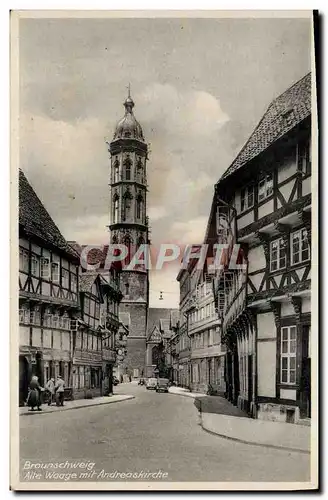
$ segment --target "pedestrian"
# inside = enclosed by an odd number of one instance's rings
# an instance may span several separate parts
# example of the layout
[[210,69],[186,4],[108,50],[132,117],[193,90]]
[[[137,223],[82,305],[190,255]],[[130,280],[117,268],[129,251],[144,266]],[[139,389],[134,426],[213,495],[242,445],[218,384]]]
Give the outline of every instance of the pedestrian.
[[57,378],[55,386],[56,400],[56,405],[59,406],[64,406],[64,391],[65,383],[61,376],[59,375]]
[[45,388],[46,388],[49,393],[49,398],[48,405],[49,407],[52,403],[54,399],[55,393],[55,382],[54,377],[51,377],[49,381],[47,383]]
[[41,404],[41,392],[44,390],[40,385],[38,381],[38,377],[35,375],[33,375],[29,387],[29,391],[27,399],[27,404],[30,408],[30,411],[34,411],[36,406],[38,411],[42,411]]

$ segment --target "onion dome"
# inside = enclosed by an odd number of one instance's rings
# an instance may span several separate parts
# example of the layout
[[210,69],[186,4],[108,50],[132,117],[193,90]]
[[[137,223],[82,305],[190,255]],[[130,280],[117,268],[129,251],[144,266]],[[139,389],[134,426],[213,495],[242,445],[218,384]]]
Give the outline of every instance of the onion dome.
[[141,126],[134,116],[133,112],[134,102],[130,95],[130,89],[129,94],[127,98],[124,103],[125,111],[125,116],[117,123],[114,135],[113,140],[122,139],[136,139],[140,141],[144,141],[143,132]]

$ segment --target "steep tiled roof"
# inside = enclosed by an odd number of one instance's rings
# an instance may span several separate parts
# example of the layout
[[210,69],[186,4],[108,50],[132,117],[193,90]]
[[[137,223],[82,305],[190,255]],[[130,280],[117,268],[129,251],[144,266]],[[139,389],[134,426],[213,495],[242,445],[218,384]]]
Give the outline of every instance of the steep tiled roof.
[[72,247],[67,242],[56,225],[27,179],[22,170],[19,170],[19,224],[27,233],[41,239],[45,242],[50,244],[70,255],[78,259],[78,255]]
[[[99,264],[99,270],[103,270],[103,269],[107,270],[107,264],[109,264],[109,258],[107,263],[106,261],[109,248],[109,245],[101,245],[98,249],[96,244],[94,248],[90,244],[90,249],[87,253],[87,264],[91,265],[95,265]],[[80,256],[83,250],[89,245],[81,245],[74,241],[70,241],[69,243]],[[115,269],[119,271],[122,269],[122,265],[121,261],[116,261],[111,263],[111,269]],[[81,264],[85,264],[82,261]]]
[[85,273],[79,276],[79,291],[82,292],[90,292],[91,288],[97,277],[97,274],[91,274]]
[[261,153],[298,124],[311,114],[311,72],[289,88],[282,94],[271,102],[267,110],[252,134],[233,162],[222,176],[219,182],[227,177],[251,160]]

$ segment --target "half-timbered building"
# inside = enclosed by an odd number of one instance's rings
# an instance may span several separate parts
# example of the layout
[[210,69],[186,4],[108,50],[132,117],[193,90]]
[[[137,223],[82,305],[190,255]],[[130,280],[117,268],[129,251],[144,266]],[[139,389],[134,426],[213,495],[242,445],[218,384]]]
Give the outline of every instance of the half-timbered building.
[[116,340],[119,328],[118,310],[119,300],[115,287],[111,286],[110,281],[104,279],[101,274],[85,273],[80,276],[79,290],[81,310],[76,333],[76,337],[73,347],[73,389],[75,398],[84,397],[87,391],[93,396],[112,392],[113,367],[116,361]]
[[42,386],[52,376],[56,377],[60,374],[64,379],[68,388],[72,371],[72,352],[73,330],[79,307],[78,293],[79,267],[79,258],[76,252],[66,241],[24,174],[20,169],[19,174],[19,399],[21,406],[26,399],[30,379],[33,374],[37,375]]
[[191,291],[190,298],[187,308],[188,320],[188,335],[191,340],[191,351],[190,355],[191,363],[191,374],[190,387],[193,392],[208,392],[223,395],[225,392],[224,369],[225,353],[225,345],[221,343],[221,320],[216,313],[211,277],[203,270],[197,270],[195,264],[191,272],[191,276],[196,278],[191,280],[193,287]]
[[243,266],[238,269],[224,268],[217,271],[213,284],[217,309],[223,323],[223,334],[227,347],[227,395],[229,399],[255,417],[288,422],[297,422],[310,416],[311,407],[310,376],[311,355],[310,348],[311,316],[311,77],[309,73],[273,101],[241,151],[216,185],[207,242],[225,243],[229,258],[235,243],[240,244],[239,261]]

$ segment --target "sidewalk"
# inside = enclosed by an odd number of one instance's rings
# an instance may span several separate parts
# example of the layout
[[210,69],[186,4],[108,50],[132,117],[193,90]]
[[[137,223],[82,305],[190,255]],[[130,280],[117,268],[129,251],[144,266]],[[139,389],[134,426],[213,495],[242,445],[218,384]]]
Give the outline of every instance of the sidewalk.
[[206,394],[198,393],[193,393],[191,392],[187,389],[180,387],[172,386],[170,387],[169,388],[169,393],[187,397],[195,398],[202,397],[206,396]]
[[47,413],[51,413],[65,411],[82,408],[101,405],[115,403],[128,400],[136,398],[132,395],[112,395],[114,396],[99,397],[91,399],[80,399],[72,401],[65,401],[63,407],[58,407],[55,405],[48,406],[47,404],[42,405],[42,411],[30,411],[28,407],[19,407],[19,415],[38,415]]
[[177,387],[170,387],[169,392],[177,395],[190,397],[194,399],[194,404],[200,413],[201,425],[204,430],[220,437],[247,444],[274,448],[305,453],[310,453],[311,427],[293,424],[267,421],[249,418],[246,413],[234,406],[224,398],[219,396],[208,396],[204,394],[196,393],[192,393],[185,389]]

